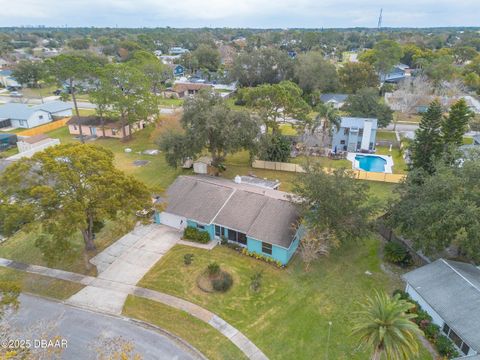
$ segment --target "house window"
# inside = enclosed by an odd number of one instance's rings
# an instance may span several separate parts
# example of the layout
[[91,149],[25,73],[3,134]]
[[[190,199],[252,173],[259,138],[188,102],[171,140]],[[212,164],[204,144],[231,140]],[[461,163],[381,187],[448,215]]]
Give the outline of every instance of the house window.
[[461,348],[463,342],[461,338],[452,330],[450,330],[449,337],[455,344],[459,348]]
[[447,336],[449,334],[450,328],[445,322],[442,329],[443,331]]
[[463,344],[461,348],[461,351],[466,355],[468,354],[470,349],[468,345],[464,343]]
[[43,119],[43,115],[39,115],[39,119],[42,120]]
[[228,232],[228,240],[231,241],[236,242],[240,244],[246,245],[247,243],[247,241],[246,234],[242,233],[232,230],[229,229]]
[[364,131],[363,127],[362,129],[359,129],[359,136],[362,136]]
[[344,128],[344,135],[348,135],[349,133],[349,128]]
[[341,140],[340,143],[341,145],[345,145],[345,140]]
[[220,237],[224,236],[225,232],[225,231],[224,227],[217,225],[215,225],[215,236]]
[[113,128],[110,130],[112,131],[112,135],[115,135],[113,136],[117,135],[118,131],[117,129]]
[[267,243],[263,242],[262,243],[262,251],[263,253],[271,255],[272,253],[272,244]]
[[198,229],[205,230],[205,226],[201,224],[198,224],[197,222],[196,226]]

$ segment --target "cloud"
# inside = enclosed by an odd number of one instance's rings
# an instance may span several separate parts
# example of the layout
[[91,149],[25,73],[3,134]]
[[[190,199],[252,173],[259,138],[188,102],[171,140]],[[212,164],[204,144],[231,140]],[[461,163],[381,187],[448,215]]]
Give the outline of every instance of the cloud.
[[149,26],[196,27],[209,26],[242,27],[351,27],[356,26],[375,27],[380,8],[384,8],[384,25],[393,27],[406,26],[426,27],[431,26],[480,25],[477,15],[480,11],[480,0],[405,0],[400,2],[391,0],[225,0],[184,0],[180,1],[164,0],[7,0],[0,0],[0,26],[14,26],[32,24],[56,26],[67,24],[71,26],[107,26],[134,27]]

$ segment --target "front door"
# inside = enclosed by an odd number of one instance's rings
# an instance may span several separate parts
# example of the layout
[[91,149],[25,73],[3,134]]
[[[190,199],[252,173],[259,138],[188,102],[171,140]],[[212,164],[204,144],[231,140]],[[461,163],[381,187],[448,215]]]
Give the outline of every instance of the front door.
[[95,127],[91,127],[90,129],[91,133],[92,136],[96,136],[97,132],[96,130],[97,130]]

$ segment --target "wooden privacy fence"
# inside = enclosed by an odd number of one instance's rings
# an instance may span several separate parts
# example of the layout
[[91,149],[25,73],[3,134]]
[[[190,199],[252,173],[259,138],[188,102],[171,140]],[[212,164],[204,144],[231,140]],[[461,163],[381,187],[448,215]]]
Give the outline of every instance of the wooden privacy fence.
[[[356,179],[363,180],[375,181],[393,183],[398,183],[402,181],[405,177],[405,175],[399,174],[380,173],[374,172],[369,172],[358,170],[352,170],[353,173]],[[267,161],[259,160],[255,160],[252,164],[253,168],[282,171],[300,173],[304,173],[305,169],[300,165],[292,163],[276,162]],[[335,170],[331,168],[325,168],[326,172],[329,173]]]
[[33,128],[17,133],[18,136],[33,136],[45,133],[59,128],[65,126],[65,125],[70,118],[69,117],[65,118],[64,118]]

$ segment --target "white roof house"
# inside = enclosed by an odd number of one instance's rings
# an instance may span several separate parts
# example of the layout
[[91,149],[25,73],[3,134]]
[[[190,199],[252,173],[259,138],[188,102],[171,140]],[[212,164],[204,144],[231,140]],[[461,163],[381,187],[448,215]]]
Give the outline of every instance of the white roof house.
[[17,103],[8,103],[0,106],[0,119],[6,120],[10,120],[10,126],[16,128],[31,128],[51,122],[56,117],[66,117],[72,115],[71,105],[65,102],[59,101],[55,101],[34,106],[28,106],[27,104]]

